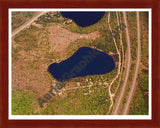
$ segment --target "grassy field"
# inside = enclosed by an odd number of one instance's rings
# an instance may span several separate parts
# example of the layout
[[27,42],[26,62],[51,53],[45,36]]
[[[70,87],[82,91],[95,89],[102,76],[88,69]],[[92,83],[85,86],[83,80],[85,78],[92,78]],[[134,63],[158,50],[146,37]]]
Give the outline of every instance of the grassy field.
[[38,24],[43,24],[41,25],[46,26],[50,23],[58,23],[62,24],[68,21],[67,20],[67,19],[62,17],[60,13],[61,12],[49,12],[39,17],[38,20],[34,21]]
[[64,115],[98,115],[96,114],[104,115],[107,113],[108,107],[110,103],[109,98],[107,102],[106,98],[108,97],[108,89],[98,85],[94,85],[93,87],[92,85],[91,91],[93,91],[97,90],[96,92],[92,92],[92,93],[88,95],[85,95],[83,94],[87,92],[87,88],[72,90],[67,91],[67,92],[64,97],[59,96],[55,97],[49,102],[47,107],[36,113],[34,114],[43,114],[48,115],[46,114]]
[[137,42],[137,25],[136,12],[127,12],[127,15],[128,25],[130,37],[131,49],[131,56],[133,61],[136,60],[137,54],[137,45],[138,47]]
[[12,32],[14,30],[23,24],[28,20],[33,17],[33,15],[36,13],[34,12],[12,12]]
[[13,90],[12,93],[12,114],[15,115],[31,115],[33,114],[35,109],[36,109],[35,99],[36,95],[32,93],[24,93],[23,91],[19,90]]
[[148,43],[148,12],[140,12],[140,17],[141,41],[141,58],[142,66],[140,66],[140,70],[141,70],[138,76],[138,83],[135,95],[132,101],[132,102],[129,114],[132,115],[148,115],[148,94],[149,82],[148,63],[149,65],[148,61],[149,57],[148,59],[149,50],[147,50],[149,46]]
[[[87,28],[73,27],[75,23],[63,18],[57,13],[47,13],[39,18],[36,22],[38,24],[42,24],[43,26],[41,29],[33,25],[16,35],[14,39],[15,43],[12,44],[12,68],[13,79],[12,83],[13,87],[12,96],[13,96],[12,103],[12,113],[16,115],[19,114],[43,114],[48,115],[57,114],[61,115],[66,114],[68,115],[73,114],[93,114],[97,115],[98,114],[102,115],[106,114],[109,108],[110,102],[108,91],[108,87],[106,86],[106,82],[107,82],[116,75],[117,69],[107,74],[101,75],[96,75],[76,78],[72,79],[66,83],[65,89],[79,86],[83,87],[78,89],[65,91],[61,95],[57,95],[48,100],[42,109],[40,107],[37,100],[39,98],[44,99],[44,95],[50,90],[50,85],[56,86],[55,85],[57,81],[51,76],[47,70],[49,64],[55,62],[60,61],[71,56],[79,47],[86,46],[91,47],[95,47],[106,52],[110,51],[115,52],[115,47],[111,43],[107,47],[105,37],[109,32],[106,20],[106,17],[96,24]],[[49,39],[50,32],[48,30],[48,26],[52,27],[52,21],[57,25],[61,25],[68,30],[72,31],[72,32],[84,34],[96,31],[100,31],[101,35],[96,40],[80,38],[70,43],[66,50],[60,53],[55,51],[51,51]],[[18,69],[20,72],[16,73]],[[89,90],[89,86],[91,86]]]
[[[112,79],[116,76],[118,67],[116,62],[116,68],[111,72],[106,74],[100,75],[96,75],[74,78],[70,80],[65,83],[65,90],[50,98],[50,100],[46,100],[45,96],[51,88],[51,85],[55,86],[58,81],[51,76],[47,69],[50,64],[56,62],[58,63],[70,57],[79,48],[83,46],[92,47],[107,53],[111,52],[117,57],[118,57],[115,46],[113,41],[108,43],[106,40],[106,36],[110,35],[110,31],[108,27],[108,13],[106,12],[105,16],[97,23],[91,26],[83,28],[78,26],[72,21],[68,19],[61,17],[60,12],[50,12],[38,18],[35,22],[37,24],[41,24],[43,27],[39,27],[32,25],[28,28],[25,29],[16,35],[12,44],[12,98],[12,114],[17,115],[33,115],[37,114],[44,115],[106,115],[109,109],[110,101],[107,83],[111,82]],[[55,49],[51,49],[55,46],[50,43],[56,43],[56,40],[51,40],[57,30],[57,26],[66,32],[67,38],[71,38],[68,36],[74,36],[74,34],[81,34],[79,36],[93,32],[97,31],[101,34],[95,39],[79,38],[75,38],[75,40],[71,41],[63,51],[56,51]],[[117,22],[116,13],[111,11],[110,16],[110,22],[111,26],[114,31],[118,25]],[[148,79],[143,76],[139,76],[140,87],[146,90],[146,86],[143,85],[143,80]],[[125,31],[122,31],[122,37],[124,48],[124,52],[127,48],[126,42]],[[23,22],[18,22],[15,16],[13,16],[13,26],[15,21],[16,25],[13,29],[17,28],[17,26],[23,24]],[[47,101],[43,104],[44,108],[41,108],[38,102],[38,97]],[[120,76],[115,82],[111,91],[114,92],[116,88],[119,81]],[[22,14],[18,12],[17,15],[28,15],[30,18],[35,14],[31,13],[24,13]],[[116,38],[118,49],[120,46],[119,34]],[[131,18],[128,20],[135,20],[131,15],[135,16],[135,13],[126,15]],[[133,43],[132,50],[132,57],[134,57],[134,50],[135,45]],[[119,13],[119,17],[123,23],[123,14]],[[75,87],[79,87],[80,88],[68,90]],[[133,30],[133,36],[137,34]],[[49,29],[53,27],[54,28],[52,31]],[[116,96],[120,93],[119,89]],[[67,34],[72,31],[71,35]],[[124,83],[121,81],[120,86]],[[60,37],[62,35],[55,35]]]
[[142,57],[141,61],[142,59],[142,64],[146,67],[148,68],[149,64],[149,33],[148,35],[149,25],[148,19],[149,15],[148,12],[140,12],[140,22],[141,26],[140,24],[141,28],[140,27],[141,31],[141,43],[142,41],[141,45]]

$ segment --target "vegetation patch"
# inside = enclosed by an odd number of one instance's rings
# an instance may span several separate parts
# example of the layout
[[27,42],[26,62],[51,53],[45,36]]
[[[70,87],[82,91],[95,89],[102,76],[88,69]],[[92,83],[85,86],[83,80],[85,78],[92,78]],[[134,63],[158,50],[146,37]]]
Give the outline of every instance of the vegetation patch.
[[148,101],[144,99],[144,94],[140,88],[138,87],[132,103],[131,106],[129,114],[132,115],[148,115]]
[[28,20],[33,17],[33,15],[36,13],[34,12],[12,12],[12,32],[14,30],[23,24]]
[[148,67],[149,63],[149,43],[148,32],[149,28],[147,27],[149,27],[148,18],[149,15],[148,12],[140,12],[140,22],[141,36],[141,58],[142,56],[141,61],[145,67]]
[[35,94],[25,93],[20,90],[13,90],[12,93],[12,114],[15,115],[29,115],[33,114],[33,113],[35,109],[35,105],[33,103],[34,97],[35,99]]

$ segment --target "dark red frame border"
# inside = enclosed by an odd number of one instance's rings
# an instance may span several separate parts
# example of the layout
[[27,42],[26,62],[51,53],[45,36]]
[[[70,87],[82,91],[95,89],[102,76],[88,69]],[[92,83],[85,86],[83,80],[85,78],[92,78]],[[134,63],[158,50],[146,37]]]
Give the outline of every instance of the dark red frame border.
[[[160,74],[159,76],[160,70],[159,66],[160,64],[160,59],[159,54],[160,56],[159,47],[160,49],[159,40],[160,34],[158,30],[160,30],[160,25],[157,23],[160,23],[160,2],[157,0],[136,0],[132,1],[122,0],[114,0],[110,1],[100,0],[76,0],[78,1],[70,0],[58,0],[46,1],[40,0],[42,1],[34,0],[30,1],[26,0],[16,0],[12,1],[6,0],[0,0],[0,85],[0,128],[24,128],[31,127],[35,128],[36,127],[40,128],[45,127],[45,128],[62,127],[82,127],[80,128],[88,127],[86,128],[93,127],[124,127],[139,127],[146,128],[150,127],[159,128],[160,126],[160,99],[159,101],[160,95]],[[9,120],[8,117],[8,9],[11,8],[151,8],[152,10],[152,120]]]

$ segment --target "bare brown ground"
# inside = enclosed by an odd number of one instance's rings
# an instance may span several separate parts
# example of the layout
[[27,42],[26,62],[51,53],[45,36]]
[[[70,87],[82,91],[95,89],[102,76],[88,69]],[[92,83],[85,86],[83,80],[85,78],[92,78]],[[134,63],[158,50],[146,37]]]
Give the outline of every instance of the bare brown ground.
[[[45,58],[45,54],[49,51],[42,49],[28,51],[24,51],[22,48],[19,52],[18,60],[14,61],[12,57],[12,90],[16,90],[19,89],[25,92],[28,91],[34,92],[37,96],[41,97],[45,94],[51,89],[50,86],[55,84],[56,80],[52,77],[48,71],[47,71],[49,64],[56,62],[53,58],[52,62],[47,58]],[[99,36],[101,36],[100,35],[98,31],[87,34],[81,34],[70,32],[70,31],[60,27],[60,25],[57,25],[53,24],[53,25],[46,29],[48,29],[50,33],[49,36],[48,34],[49,38],[50,51],[53,52],[53,51],[64,54],[66,51],[66,49],[72,41],[73,41],[80,38],[93,39],[93,40]],[[23,42],[16,44],[15,40],[13,44],[12,40],[12,47],[17,47],[18,45],[22,45]],[[44,47],[48,45],[45,41],[43,43]],[[42,40],[41,35],[39,39],[40,40]]]
[[49,27],[49,33],[50,31],[49,40],[51,47],[50,51],[51,50],[52,51],[61,52],[63,51],[69,46],[70,42],[71,42],[80,38],[93,39],[93,40],[101,35],[100,34],[98,31],[92,32],[88,34],[82,34],[74,33],[57,25],[53,25],[52,27]]
[[24,91],[24,92],[29,91],[31,91],[39,95],[44,92],[46,93],[50,88],[50,84],[51,86],[52,82],[49,78],[49,75],[47,70],[48,66],[47,64],[43,64],[41,65],[36,62],[33,62],[32,64],[22,60],[18,61],[16,62],[18,63],[13,64],[12,69],[12,89],[20,89]]

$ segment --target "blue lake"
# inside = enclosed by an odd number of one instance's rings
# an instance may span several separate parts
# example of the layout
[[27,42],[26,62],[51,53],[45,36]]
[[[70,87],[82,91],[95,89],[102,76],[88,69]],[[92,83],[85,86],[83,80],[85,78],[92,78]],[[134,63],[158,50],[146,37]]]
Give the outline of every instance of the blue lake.
[[104,16],[105,12],[60,12],[63,17],[71,19],[78,25],[82,27],[86,27],[92,25],[96,23]]
[[107,73],[112,71],[115,67],[115,63],[112,57],[112,56],[109,55],[103,52],[87,47],[81,47],[69,58],[59,63],[54,63],[49,66],[48,70],[54,78],[58,80],[59,81],[65,81],[71,79],[71,78],[80,77],[91,75],[98,75]]

